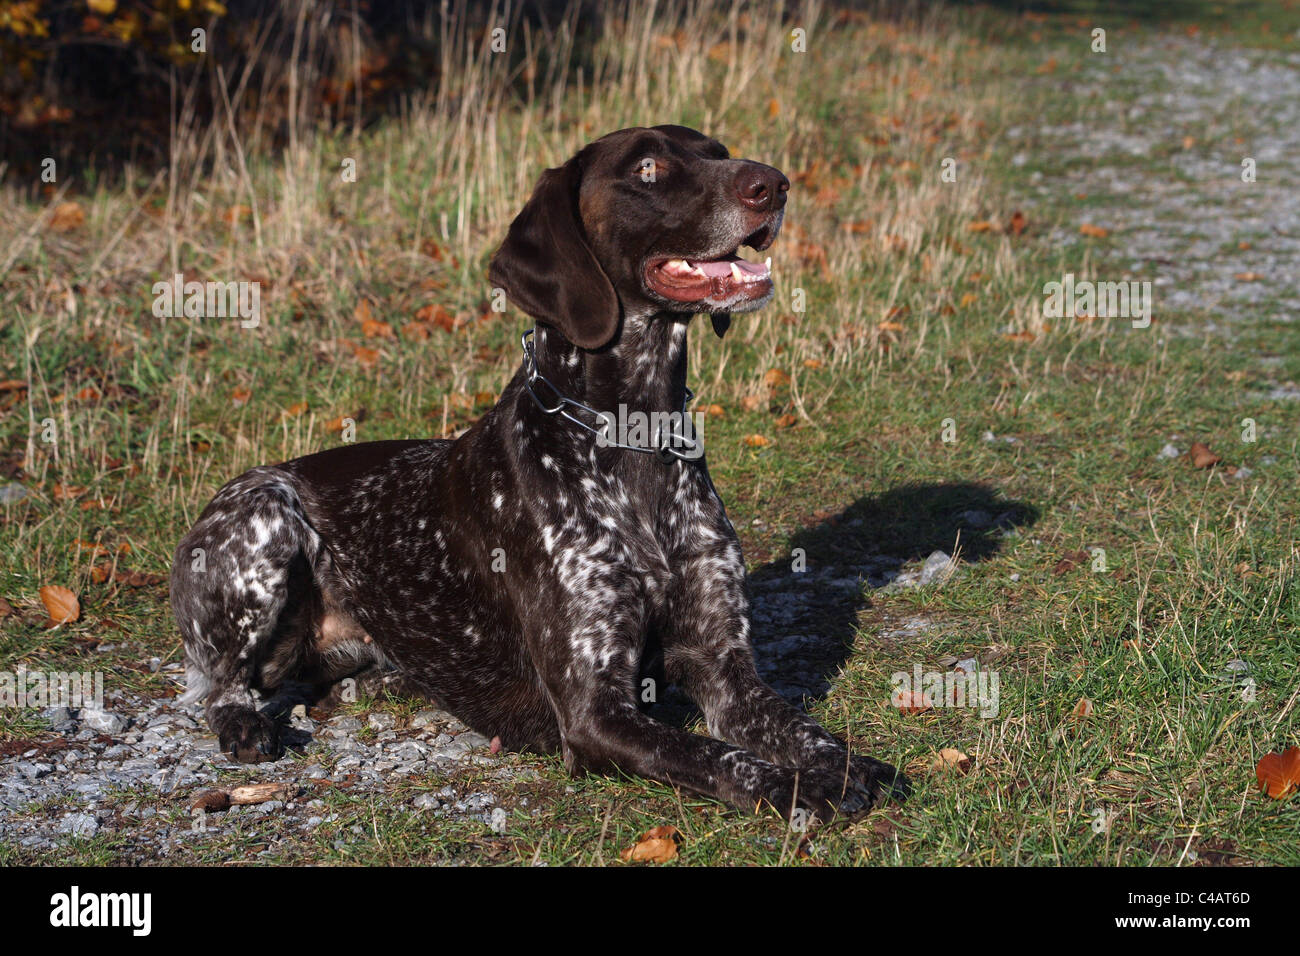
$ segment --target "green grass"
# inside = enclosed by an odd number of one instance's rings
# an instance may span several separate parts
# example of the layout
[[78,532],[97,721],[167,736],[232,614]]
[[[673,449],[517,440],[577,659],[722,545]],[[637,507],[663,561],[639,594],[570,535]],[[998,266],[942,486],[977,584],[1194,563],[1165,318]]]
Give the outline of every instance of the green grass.
[[[337,818],[301,839],[274,816],[238,815],[187,846],[181,858],[198,863],[610,863],[648,827],[672,822],[684,835],[679,864],[1298,864],[1296,804],[1256,793],[1254,765],[1264,753],[1297,744],[1299,420],[1293,404],[1259,399],[1264,379],[1300,380],[1300,332],[1281,323],[1244,325],[1238,347],[1160,332],[1204,317],[1164,313],[1144,332],[1121,320],[1036,324],[1028,307],[1041,286],[1079,261],[1043,238],[1054,223],[1076,224],[1090,203],[1066,196],[1025,207],[1032,226],[1021,238],[966,230],[972,220],[1005,221],[1034,171],[1061,171],[1049,148],[1018,169],[999,144],[998,129],[1078,112],[1067,86],[1028,79],[1052,55],[1066,72],[1076,51],[1074,17],[1028,20],[985,10],[943,20],[942,29],[851,22],[817,34],[816,55],[757,85],[712,125],[737,153],[770,160],[797,174],[787,232],[774,251],[779,276],[809,292],[806,314],[779,303],[737,323],[722,343],[700,326],[692,336],[693,384],[702,404],[723,407],[705,426],[711,467],[754,572],[771,579],[802,546],[812,570],[880,552],[915,559],[959,545],[957,513],[969,507],[1018,508],[1025,519],[1011,532],[962,530],[963,571],[942,587],[855,595],[826,611],[852,652],[813,713],[862,749],[913,771],[913,799],[801,843],[776,818],[747,816],[643,780],[567,776],[557,758],[508,756],[534,773],[504,784],[479,767],[454,781],[461,792],[490,788],[511,812],[506,834],[411,811],[406,800],[447,780],[434,773],[377,790],[331,788],[318,795]],[[91,557],[73,542],[102,542],[128,569],[165,573],[176,539],[219,483],[246,467],[337,444],[325,421],[355,414],[361,440],[448,433],[471,422],[516,367],[519,317],[494,318],[425,340],[364,341],[381,352],[372,368],[330,343],[343,336],[361,342],[352,314],[360,297],[396,327],[429,302],[476,316],[487,253],[517,201],[510,148],[501,180],[479,179],[470,191],[488,211],[448,238],[430,224],[458,215],[456,178],[406,143],[415,133],[394,119],[353,142],[320,137],[311,156],[322,161],[353,150],[383,172],[342,193],[267,156],[251,156],[249,182],[269,224],[260,250],[245,224],[219,222],[241,191],[215,184],[200,221],[184,221],[176,258],[194,275],[276,277],[263,329],[243,332],[232,322],[152,321],[143,289],[173,268],[153,226],[134,226],[97,275],[84,268],[140,199],[112,186],[79,197],[89,214],[85,233],[42,238],[19,257],[0,294],[0,377],[30,381],[27,397],[0,411],[0,447],[35,499],[0,511],[0,592],[20,613],[0,621],[0,658],[7,667],[109,669],[115,689],[158,696],[167,684],[141,663],[181,656],[162,585],[139,588],[90,582]],[[908,716],[890,707],[890,673],[977,655],[1000,674],[999,716],[942,708]],[[1255,474],[1244,482],[1155,456],[1173,434],[1182,449],[1197,439]],[[52,631],[42,626],[36,590],[60,582],[81,595],[82,621]],[[134,858],[120,835],[70,843],[58,859],[95,864]],[[656,92],[654,120],[706,123],[686,88]],[[649,114],[614,94],[585,108],[597,132]],[[42,738],[31,712],[0,711],[0,741]],[[296,237],[277,190],[293,181],[303,188],[305,233]],[[1106,571],[1055,568],[1068,551],[1105,549]],[[29,423],[49,416],[63,437],[28,456]],[[971,757],[969,773],[930,771],[935,753],[952,746]],[[7,219],[25,226],[40,210],[10,188]],[[826,247],[828,273],[794,255],[799,237]],[[1233,659],[1250,663],[1255,699],[1222,675]],[[889,638],[892,622],[921,615],[934,625],[913,638]],[[959,185],[938,183],[938,157],[959,157]],[[497,118],[502,143],[524,127],[518,107]],[[777,366],[794,376],[792,386],[768,389],[763,374]],[[162,818],[182,825],[184,805],[156,797]],[[446,252],[439,262],[416,251],[432,231]],[[1094,257],[1124,253],[1115,238],[1089,243]],[[416,702],[387,700],[359,704],[408,714]],[[934,141],[920,130],[945,115],[957,117]],[[1240,442],[1242,417],[1258,421],[1258,442]],[[717,80],[727,65],[700,55],[700,69]],[[842,225],[870,218],[876,225],[859,239]],[[32,861],[14,847],[0,847],[0,863]],[[941,440],[944,419],[955,421],[957,441]],[[1007,329],[1034,331],[1032,342],[1008,339]],[[1090,717],[1072,716],[1081,698],[1093,702]],[[755,433],[773,440],[762,450],[744,444]],[[567,121],[565,144],[588,135]],[[86,490],[59,500],[54,483]],[[528,161],[565,152],[554,142]],[[1259,356],[1281,357],[1265,375]],[[1232,39],[1251,40],[1233,18]]]

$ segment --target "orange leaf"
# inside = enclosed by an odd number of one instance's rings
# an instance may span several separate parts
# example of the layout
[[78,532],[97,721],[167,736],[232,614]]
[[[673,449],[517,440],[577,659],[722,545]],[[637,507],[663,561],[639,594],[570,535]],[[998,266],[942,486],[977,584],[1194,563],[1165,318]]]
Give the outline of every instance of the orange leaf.
[[309,404],[305,401],[301,401],[290,406],[283,411],[282,417],[286,418],[299,416],[308,410]]
[[931,771],[957,770],[963,773],[969,772],[971,765],[971,760],[966,754],[954,748],[942,748],[930,766]]
[[59,585],[47,585],[39,588],[39,595],[50,617],[51,623],[58,624],[73,622],[79,619],[81,611],[78,599],[72,591]]
[[711,417],[725,417],[725,410],[720,404],[710,404],[706,410],[706,414]]
[[1072,716],[1081,719],[1091,716],[1094,710],[1094,704],[1089,698],[1081,698],[1072,711]]
[[797,423],[798,419],[796,415],[788,413],[779,417],[776,422],[777,427],[784,428],[790,427]]
[[58,232],[69,232],[83,225],[85,220],[85,212],[77,202],[62,202],[56,206],[49,221],[50,228]]
[[1209,468],[1222,461],[1221,457],[1212,452],[1204,443],[1196,442],[1190,447],[1188,454],[1193,465],[1198,468]]
[[921,692],[901,690],[892,697],[891,704],[901,712],[907,714],[919,714],[932,708],[932,701]]
[[1235,273],[1234,278],[1239,281],[1245,281],[1249,282],[1254,281],[1259,281],[1265,278],[1263,274],[1251,271],[1246,272]]
[[814,358],[811,358],[804,360],[804,367],[813,370],[819,370],[824,367],[824,362],[820,359]]
[[764,447],[771,443],[769,439],[760,434],[752,434],[745,437],[744,441],[746,445],[757,448]]
[[1080,234],[1091,237],[1098,238],[1106,238],[1109,234],[1109,230],[1105,228],[1086,223],[1080,226]]
[[362,322],[362,332],[365,337],[370,338],[380,337],[390,339],[394,337],[392,326],[388,323],[372,319],[368,319]]
[[233,225],[237,222],[250,216],[252,212],[251,208],[246,205],[233,205],[226,210],[222,217],[222,221],[229,225]]
[[742,398],[740,403],[742,410],[749,412],[757,409],[760,405],[762,401],[759,397],[750,395]]
[[231,394],[231,403],[237,407],[246,404],[251,398],[251,390],[243,387],[236,387]]
[[775,389],[779,387],[786,386],[791,383],[791,379],[790,375],[780,368],[772,368],[765,374],[764,379],[765,384],[770,388]]
[[619,856],[626,862],[649,862],[662,863],[674,859],[677,855],[677,845],[681,838],[680,832],[672,825],[661,825],[653,828],[641,835],[635,845],[622,851]]
[[355,306],[353,316],[355,320],[363,324],[369,321],[373,321],[373,315],[368,300],[360,298]]
[[1281,753],[1267,753],[1258,763],[1256,769],[1259,788],[1275,799],[1281,799],[1300,786],[1300,747],[1293,746]]
[[994,227],[993,223],[989,221],[975,221],[968,224],[968,230],[972,232],[979,233],[990,232]]
[[452,331],[458,324],[454,316],[441,306],[431,304],[421,307],[416,314],[416,321],[436,326],[445,331]]
[[1028,220],[1022,212],[1017,209],[1012,215],[1008,223],[1006,231],[1012,235],[1019,236],[1026,228],[1028,224]]

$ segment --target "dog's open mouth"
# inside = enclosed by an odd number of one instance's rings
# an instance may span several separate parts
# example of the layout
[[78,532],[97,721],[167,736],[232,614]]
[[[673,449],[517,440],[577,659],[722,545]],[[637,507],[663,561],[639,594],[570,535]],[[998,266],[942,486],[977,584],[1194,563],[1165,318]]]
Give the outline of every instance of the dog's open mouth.
[[646,267],[647,280],[652,289],[668,299],[681,302],[742,302],[763,298],[771,294],[773,288],[770,267],[770,257],[763,263],[750,262],[733,253],[720,258],[707,260],[680,258],[663,258],[651,260]]

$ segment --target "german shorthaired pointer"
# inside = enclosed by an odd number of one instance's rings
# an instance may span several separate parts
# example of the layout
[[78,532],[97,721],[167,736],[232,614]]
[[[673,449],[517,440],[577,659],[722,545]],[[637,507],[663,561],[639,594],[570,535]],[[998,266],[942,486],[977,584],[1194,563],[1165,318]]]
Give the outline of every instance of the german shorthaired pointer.
[[[908,787],[890,765],[859,755],[760,681],[753,662],[742,552],[693,434],[672,417],[688,400],[686,330],[693,315],[707,311],[721,336],[732,312],[756,310],[774,295],[769,266],[740,259],[738,247],[768,248],[781,227],[789,181],[774,167],[735,158],[717,141],[681,126],[612,132],[543,176],[490,264],[490,281],[537,323],[522,365],[495,406],[459,439],[387,441],[345,446],[247,472],[223,486],[179,545],[171,578],[171,603],[185,643],[190,701],[207,699],[206,714],[223,750],[245,762],[275,759],[283,752],[275,719],[258,709],[253,695],[295,680],[324,689],[375,665],[397,670],[405,684],[508,748],[561,753],[570,772],[621,769],[753,810],[768,804],[787,817],[850,815]],[[637,706],[652,659],[699,704],[713,737],[654,721]],[[617,410],[673,421],[650,442],[615,442],[604,422]]]

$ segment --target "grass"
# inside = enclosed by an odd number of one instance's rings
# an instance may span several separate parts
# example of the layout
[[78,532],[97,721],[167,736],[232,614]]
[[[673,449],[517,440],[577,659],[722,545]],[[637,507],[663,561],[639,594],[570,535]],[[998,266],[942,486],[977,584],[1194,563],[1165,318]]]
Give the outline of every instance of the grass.
[[[1086,201],[1036,199],[1024,235],[1001,232],[1033,172],[1061,169],[1048,144],[1023,168],[1010,163],[998,131],[1079,109],[1064,85],[1030,80],[1050,58],[1064,74],[1081,55],[1075,16],[1021,17],[995,10],[946,10],[919,20],[880,20],[809,6],[791,19],[809,30],[808,53],[791,52],[785,25],[745,9],[705,3],[675,32],[664,11],[608,21],[583,77],[522,90],[472,49],[458,89],[357,134],[306,130],[283,152],[243,147],[234,134],[182,135],[178,169],[210,168],[171,180],[133,171],[115,185],[59,184],[85,212],[85,225],[60,233],[22,182],[0,189],[0,377],[27,383],[0,394],[3,465],[33,496],[0,510],[0,592],[17,612],[0,620],[0,658],[8,669],[107,669],[113,689],[159,696],[168,683],[143,662],[181,658],[164,587],[93,582],[94,564],[165,574],[177,538],[219,484],[247,467],[337,445],[332,419],[355,417],[358,440],[457,433],[476,417],[514,371],[521,318],[484,311],[486,259],[538,173],[599,132],[641,122],[686,122],[792,174],[788,227],[772,252],[779,300],[719,341],[700,325],[691,338],[692,382],[707,418],[709,461],[758,581],[777,580],[801,546],[813,571],[879,552],[915,561],[938,547],[970,558],[944,586],[856,595],[828,612],[851,650],[814,714],[870,752],[914,771],[915,797],[803,846],[777,820],[746,816],[642,780],[567,777],[557,758],[506,757],[531,772],[504,784],[477,767],[464,784],[490,786],[512,812],[506,834],[412,812],[403,801],[444,781],[434,773],[373,793],[334,787],[319,795],[332,816],[309,840],[286,836],[275,816],[238,815],[183,852],[187,861],[608,864],[646,828],[669,821],[683,830],[682,864],[1080,864],[1297,863],[1296,800],[1272,801],[1255,792],[1255,761],[1297,742],[1297,450],[1300,428],[1293,406],[1260,398],[1266,379],[1300,380],[1295,328],[1244,325],[1241,347],[1161,330],[1196,327],[1201,315],[1160,313],[1149,331],[1114,320],[1044,322],[1041,283],[1080,268],[1082,252],[1049,242],[1054,225],[1075,231]],[[973,656],[1000,674],[999,716],[948,707],[907,715],[889,706],[891,673]],[[178,270],[188,278],[262,279],[264,319],[256,330],[225,319],[153,319],[150,285]],[[1156,457],[1175,434],[1181,447],[1199,439],[1255,475],[1245,481]],[[47,630],[36,589],[62,583],[81,596],[82,620]],[[60,858],[100,864],[128,858],[119,836],[72,843]],[[970,529],[956,515],[973,507],[1019,509],[1024,520],[1007,531]],[[41,739],[33,713],[2,710],[0,741]],[[422,306],[440,306],[459,321],[454,331],[404,329]],[[972,758],[969,773],[930,771],[935,753],[952,746]],[[1114,239],[1085,241],[1094,274],[1123,248]],[[1250,663],[1254,700],[1226,672],[1233,659]],[[1169,26],[1110,28],[1112,44]],[[392,325],[393,336],[365,337],[364,315]],[[409,711],[412,701],[364,701],[356,708]],[[921,617],[930,627],[898,637],[896,621]],[[341,159],[357,159],[358,182],[339,180]],[[1239,441],[1243,417],[1259,422],[1255,444]],[[957,159],[958,182],[940,181],[942,158]],[[180,825],[187,814],[160,798],[160,814]],[[1082,548],[1089,560],[1062,570],[1061,557]],[[0,862],[29,860],[10,846]],[[40,440],[50,418],[58,441]]]

